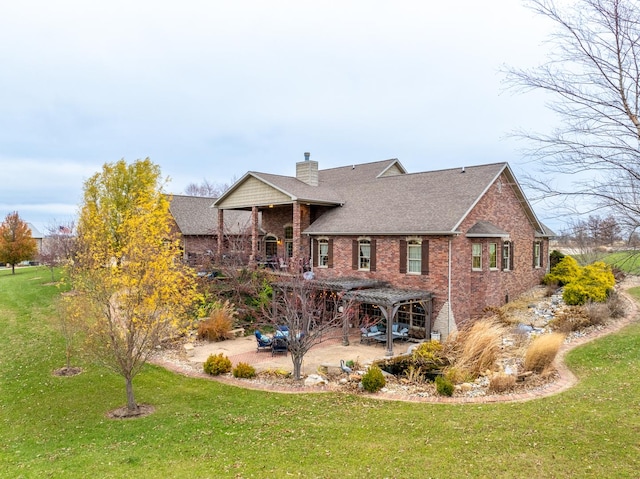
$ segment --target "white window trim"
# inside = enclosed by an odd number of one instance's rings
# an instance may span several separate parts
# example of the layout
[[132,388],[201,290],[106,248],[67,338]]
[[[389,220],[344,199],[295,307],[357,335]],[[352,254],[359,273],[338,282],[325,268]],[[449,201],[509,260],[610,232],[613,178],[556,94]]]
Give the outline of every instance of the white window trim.
[[[483,248],[482,247],[482,243],[472,243],[472,271],[482,271],[482,252]],[[474,259],[475,257],[479,257],[480,261],[480,266],[478,267],[474,267]],[[478,256],[474,254],[474,250],[476,246],[479,246],[480,250],[480,255]]]
[[[489,266],[489,270],[494,271],[495,271],[499,270],[499,266],[500,262],[498,255],[499,250],[498,248],[498,244],[496,243],[489,243],[488,246],[488,252],[489,256],[488,260]],[[495,266],[491,266],[491,250],[492,246],[494,248],[495,258]]]
[[[318,255],[317,260],[317,268],[328,268],[329,256],[329,239],[325,237],[321,237],[323,238],[318,238],[317,243],[318,248],[317,255]],[[326,245],[326,254],[327,264],[322,265],[321,258],[324,256],[321,256],[321,245]]]
[[[422,253],[422,239],[416,238],[407,238],[407,242],[406,267],[406,274],[411,275],[422,275],[422,260],[423,262]],[[419,261],[418,271],[411,271],[410,265],[411,263],[410,253],[409,252],[412,246],[418,248],[420,259],[412,261]]]
[[[513,242],[509,241],[503,244],[502,252],[501,257],[502,255],[502,270],[505,271],[511,271],[511,261],[512,247],[512,243]],[[504,252],[505,254],[505,250],[507,250],[509,254],[505,257]],[[505,263],[505,258],[506,260],[506,266]]]
[[[371,239],[367,237],[360,237],[362,238],[358,238],[358,271],[370,271],[371,265]],[[364,241],[368,242],[369,250],[368,263],[368,267],[364,268],[360,265],[362,265],[362,261],[363,256],[361,256],[361,243],[366,242]]]
[[535,243],[534,241],[534,268],[539,270],[542,266],[542,244],[540,241],[536,241]]

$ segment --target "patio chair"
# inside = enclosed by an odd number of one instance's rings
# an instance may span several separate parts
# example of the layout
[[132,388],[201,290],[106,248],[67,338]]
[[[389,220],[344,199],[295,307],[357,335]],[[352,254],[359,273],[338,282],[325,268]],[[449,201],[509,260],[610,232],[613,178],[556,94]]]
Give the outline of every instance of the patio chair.
[[275,336],[271,343],[271,351],[273,356],[278,353],[285,353],[286,356],[288,352],[288,343],[285,337]]
[[260,331],[259,330],[255,330],[255,335],[257,342],[257,353],[261,350],[270,350],[272,347],[272,343],[273,343],[272,339],[266,336],[262,335]]
[[392,325],[392,336],[393,340],[398,339],[404,340],[408,339],[408,335],[409,331],[408,328],[404,327],[400,330],[400,324],[396,323]]
[[382,335],[384,333],[375,325],[368,328],[361,328],[361,343],[369,343],[378,336]]

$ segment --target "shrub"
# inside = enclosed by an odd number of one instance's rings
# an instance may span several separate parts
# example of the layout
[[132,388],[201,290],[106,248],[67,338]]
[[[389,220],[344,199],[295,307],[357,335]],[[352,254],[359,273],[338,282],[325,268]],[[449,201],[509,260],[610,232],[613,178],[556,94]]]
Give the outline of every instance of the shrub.
[[565,258],[565,255],[561,252],[557,250],[553,250],[550,254],[550,268],[553,269],[561,260]]
[[247,363],[241,362],[240,361],[232,371],[233,376],[237,378],[252,378],[256,376],[256,372],[255,368]]
[[222,353],[215,355],[210,355],[207,359],[203,365],[204,372],[211,375],[218,375],[230,372],[232,368],[231,360]]
[[532,342],[526,352],[524,362],[524,367],[526,371],[542,372],[551,365],[557,354],[565,338],[564,334],[558,333],[552,333],[539,336]]
[[497,393],[508,391],[514,388],[516,383],[516,378],[512,375],[506,374],[501,372],[496,374],[492,375],[489,380],[489,391]]
[[452,396],[455,388],[453,383],[448,379],[443,376],[437,376],[435,380],[437,394],[444,396]]
[[222,303],[218,302],[213,305],[208,317],[200,322],[198,329],[198,338],[210,341],[217,341],[229,339],[233,336],[230,332],[233,328],[233,322],[237,313],[233,305],[226,300]]
[[492,369],[501,350],[502,344],[502,338],[507,332],[506,328],[495,319],[475,321],[471,326],[466,328],[454,335],[448,337],[444,344],[443,353],[449,364],[453,365],[463,373],[472,378],[476,377],[488,369]]
[[440,369],[444,364],[444,360],[442,356],[442,352],[443,348],[442,343],[436,340],[431,340],[422,343],[412,352],[412,360],[416,366],[428,369]]
[[597,303],[589,301],[583,306],[583,310],[591,326],[592,325],[600,325],[605,323],[610,317],[610,311],[609,307],[607,303]]
[[610,318],[620,318],[625,316],[626,312],[626,307],[625,302],[619,294],[614,291],[612,291],[609,295],[606,303],[609,310]]
[[565,256],[549,273],[544,276],[543,281],[546,284],[556,284],[560,286],[565,285],[575,280],[580,276],[581,268],[576,260],[570,256]]
[[602,262],[596,262],[581,269],[581,273],[576,279],[566,285],[564,289],[563,296],[565,303],[571,305],[579,305],[584,304],[588,301],[605,302],[609,294],[615,285],[615,279],[609,266]]
[[362,385],[365,391],[373,393],[378,391],[384,387],[386,383],[384,376],[381,369],[376,366],[371,366],[368,370],[362,377]]
[[584,308],[572,306],[557,313],[553,320],[550,323],[551,328],[555,331],[566,334],[583,329],[591,325],[590,320],[585,312]]
[[467,372],[469,371],[462,370],[454,366],[447,368],[444,372],[444,377],[455,385],[456,384],[464,383],[465,382],[472,381],[475,379]]

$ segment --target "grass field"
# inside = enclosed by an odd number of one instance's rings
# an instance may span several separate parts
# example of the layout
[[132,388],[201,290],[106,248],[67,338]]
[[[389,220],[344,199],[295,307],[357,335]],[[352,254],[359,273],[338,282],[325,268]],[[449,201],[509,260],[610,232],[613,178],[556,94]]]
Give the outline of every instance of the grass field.
[[392,402],[339,394],[281,394],[243,390],[209,381],[182,377],[149,365],[134,381],[138,402],[155,405],[156,413],[140,419],[108,420],[105,412],[125,404],[124,381],[106,370],[84,363],[85,372],[75,377],[53,377],[52,370],[64,366],[63,342],[55,327],[52,301],[59,291],[47,269],[30,268],[0,272],[0,478],[260,478],[283,477],[322,478],[580,478],[640,478],[640,325],[636,324],[571,352],[566,359],[581,382],[566,393],[524,403],[481,405],[440,405]]

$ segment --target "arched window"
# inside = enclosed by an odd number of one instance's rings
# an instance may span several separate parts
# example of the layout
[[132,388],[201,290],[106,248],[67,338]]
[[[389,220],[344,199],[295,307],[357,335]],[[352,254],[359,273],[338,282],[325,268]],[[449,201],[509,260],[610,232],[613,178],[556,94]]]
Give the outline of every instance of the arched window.
[[267,235],[265,238],[265,256],[268,258],[277,256],[277,238],[273,235]]

